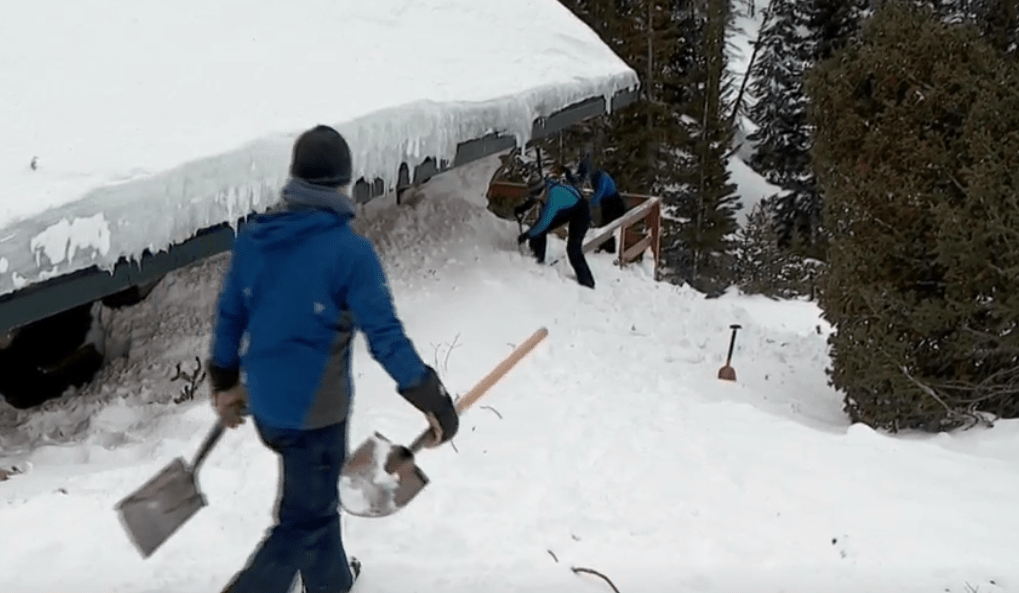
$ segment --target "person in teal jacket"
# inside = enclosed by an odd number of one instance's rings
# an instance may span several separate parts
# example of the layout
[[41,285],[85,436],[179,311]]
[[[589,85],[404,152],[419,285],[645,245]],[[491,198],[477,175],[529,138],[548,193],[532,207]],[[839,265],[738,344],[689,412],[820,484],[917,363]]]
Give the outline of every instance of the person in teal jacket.
[[329,126],[318,126],[302,134],[295,142],[289,179],[282,191],[282,209],[255,217],[238,232],[219,298],[208,369],[215,408],[227,426],[237,427],[248,409],[262,442],[281,458],[281,482],[275,523],[246,565],[225,588],[228,593],[287,593],[299,573],[306,593],[343,593],[350,590],[361,564],[346,557],[340,532],[338,482],[347,451],[347,420],[354,390],[351,372],[351,342],[357,330],[365,333],[371,354],[395,382],[398,393],[427,416],[432,428],[431,447],[450,440],[459,430],[458,414],[435,371],[421,360],[397,316],[384,270],[371,243],[350,228],[355,206],[341,191],[351,182],[350,150],[342,136]]
[[519,217],[537,202],[543,202],[537,220],[528,230],[522,232],[518,237],[518,245],[527,241],[538,262],[543,263],[545,258],[547,243],[547,233],[563,225],[568,224],[567,257],[576,274],[578,283],[589,288],[595,288],[595,282],[583,252],[583,240],[590,224],[590,214],[587,202],[576,188],[549,178],[534,177],[528,182],[528,200],[515,208],[514,213]]

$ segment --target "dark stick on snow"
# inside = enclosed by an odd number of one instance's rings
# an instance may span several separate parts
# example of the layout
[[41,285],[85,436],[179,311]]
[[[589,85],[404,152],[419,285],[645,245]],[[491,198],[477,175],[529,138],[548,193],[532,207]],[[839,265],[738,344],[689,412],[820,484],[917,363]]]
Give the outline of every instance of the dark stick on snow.
[[615,593],[620,593],[619,589],[615,585],[608,577],[601,573],[593,569],[586,568],[580,567],[572,567],[571,570],[575,573],[586,573],[595,575],[601,578],[606,581]]
[[555,561],[557,563],[559,562],[557,557],[552,550],[548,549],[547,551],[548,553]]
[[502,415],[494,407],[486,405],[482,405],[484,406],[480,406],[481,408],[488,409],[495,413],[500,419],[503,419]]

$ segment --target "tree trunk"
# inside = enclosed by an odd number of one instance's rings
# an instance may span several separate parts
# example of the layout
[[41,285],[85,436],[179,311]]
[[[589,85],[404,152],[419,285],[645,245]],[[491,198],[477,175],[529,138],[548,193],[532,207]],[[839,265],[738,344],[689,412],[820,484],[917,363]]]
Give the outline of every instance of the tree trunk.
[[[758,35],[754,43],[752,54],[750,59],[734,104],[732,114],[730,118],[730,126],[734,125],[737,117],[744,93],[746,87],[760,46],[761,37],[764,31],[771,13],[770,9],[772,0],[769,0],[768,6],[765,10],[759,30]],[[751,5],[753,5],[753,0],[751,0]]]
[[[649,106],[653,101],[653,87],[652,83],[653,77],[653,10],[654,0],[647,0],[647,73],[645,81],[647,98]],[[653,128],[651,108],[647,112],[646,125],[648,132],[648,141],[645,147],[648,174],[649,178],[645,180],[646,191],[653,191],[654,151],[653,147],[652,132]]]

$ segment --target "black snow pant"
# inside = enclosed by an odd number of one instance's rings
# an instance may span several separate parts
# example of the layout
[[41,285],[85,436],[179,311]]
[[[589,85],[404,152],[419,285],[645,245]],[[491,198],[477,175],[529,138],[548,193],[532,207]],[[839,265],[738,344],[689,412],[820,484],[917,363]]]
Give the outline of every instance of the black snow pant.
[[346,422],[311,430],[276,429],[256,421],[255,426],[264,444],[279,456],[281,471],[275,523],[242,570],[233,579],[222,593],[288,593],[299,572],[306,593],[345,593],[351,589],[354,578],[343,545],[340,528],[338,482],[347,451]]
[[582,285],[593,289],[596,284],[583,252],[583,240],[591,222],[589,209],[586,200],[581,200],[578,204],[557,214],[553,219],[547,230],[529,240],[529,245],[538,262],[544,263],[546,252],[548,233],[564,224],[568,224],[568,234],[566,251],[568,259],[576,274],[578,283]]
[[[602,198],[601,203],[602,220],[600,225],[604,226],[623,216],[627,209],[624,201],[618,192]],[[607,252],[611,253],[616,251],[616,239],[614,234],[596,249],[597,252]]]

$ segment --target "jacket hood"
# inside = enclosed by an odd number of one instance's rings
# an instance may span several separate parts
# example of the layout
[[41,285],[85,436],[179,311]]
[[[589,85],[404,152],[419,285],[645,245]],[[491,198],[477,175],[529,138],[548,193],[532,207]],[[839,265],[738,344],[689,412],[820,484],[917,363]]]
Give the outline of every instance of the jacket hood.
[[356,215],[353,201],[333,188],[313,185],[298,179],[290,179],[281,191],[282,208],[274,212],[258,216],[250,224],[250,235],[256,244],[263,248],[287,245],[310,233],[346,224]]

